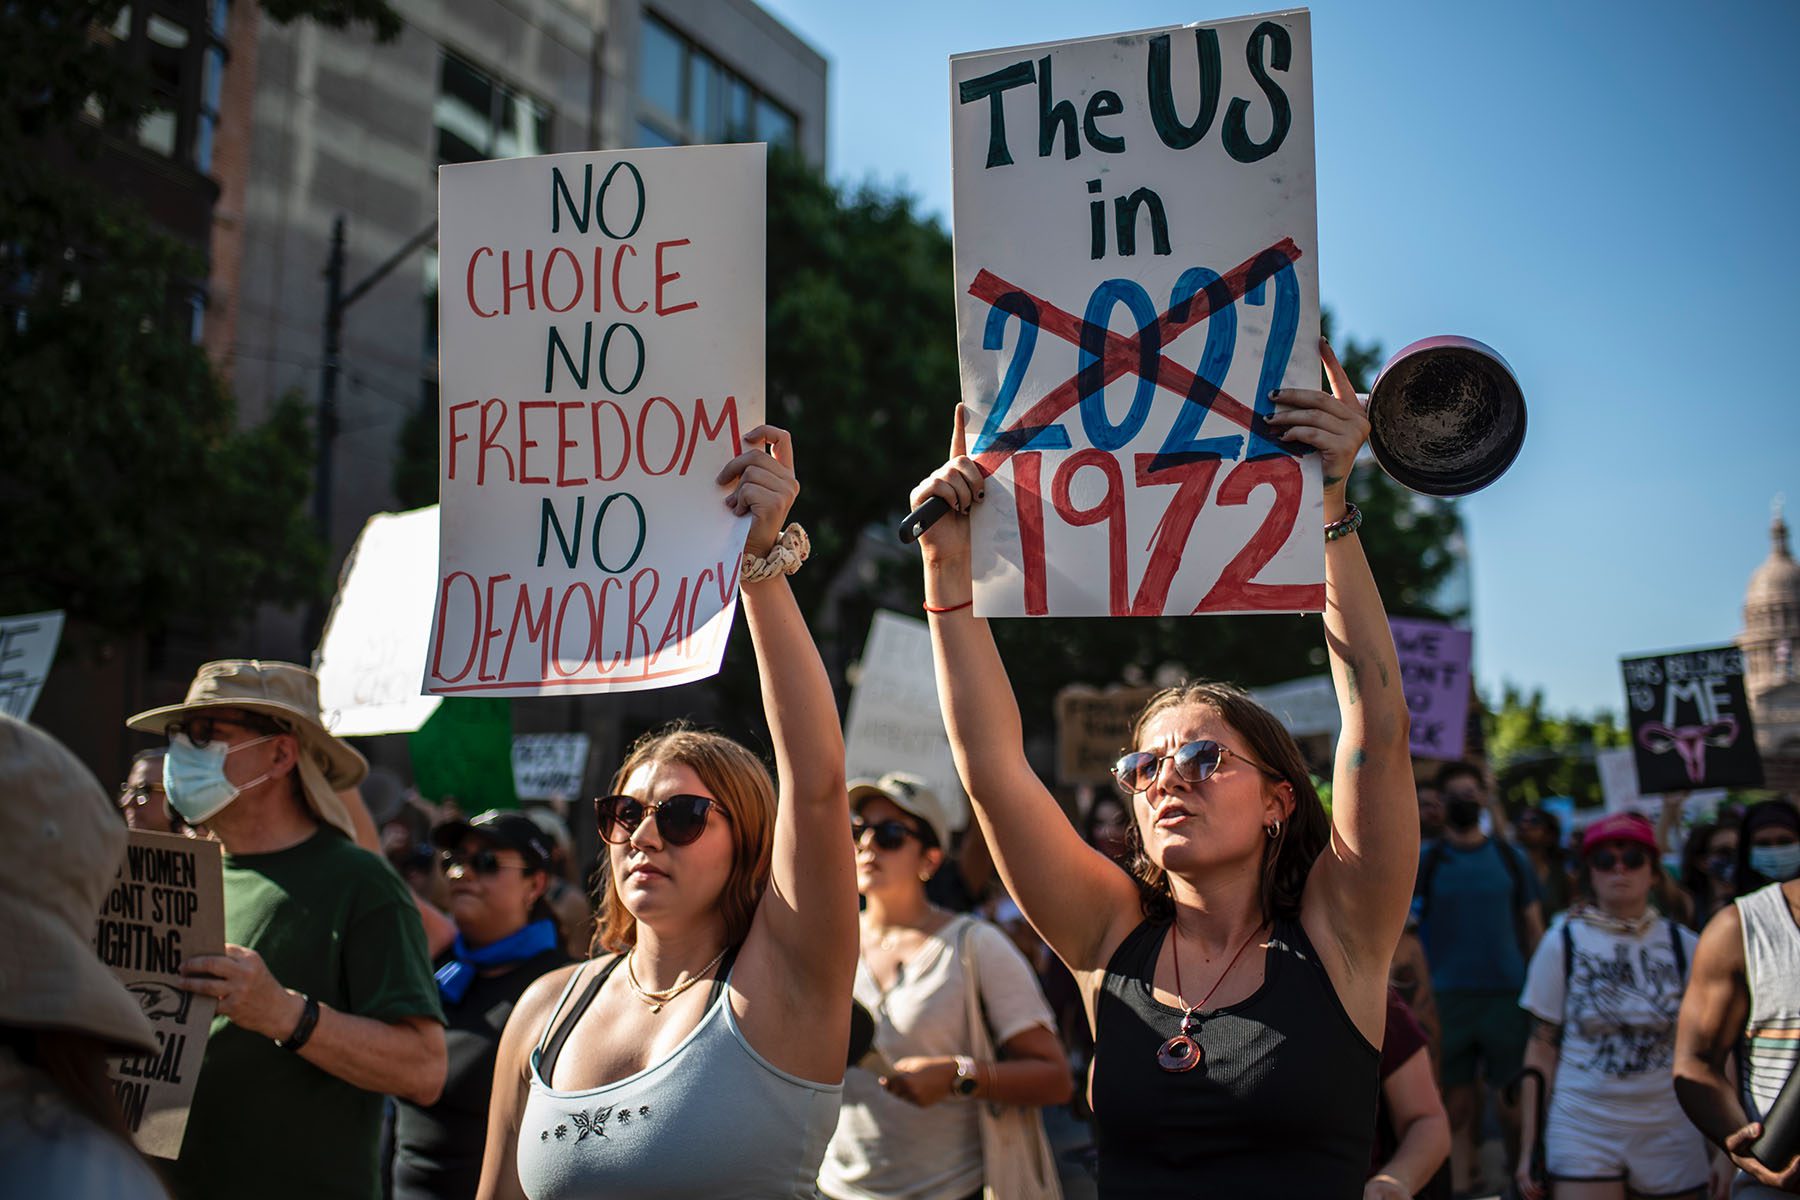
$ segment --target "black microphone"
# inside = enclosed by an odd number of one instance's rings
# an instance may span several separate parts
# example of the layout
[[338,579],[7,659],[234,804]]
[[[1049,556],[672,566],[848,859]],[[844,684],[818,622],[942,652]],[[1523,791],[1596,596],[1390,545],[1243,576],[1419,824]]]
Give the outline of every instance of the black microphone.
[[1762,1134],[1750,1147],[1750,1153],[1772,1171],[1781,1172],[1800,1152],[1800,1068],[1788,1077],[1771,1107],[1764,1117]]
[[900,541],[904,544],[911,544],[950,510],[949,502],[940,497],[935,496],[928,499],[906,517],[899,527],[898,534]]

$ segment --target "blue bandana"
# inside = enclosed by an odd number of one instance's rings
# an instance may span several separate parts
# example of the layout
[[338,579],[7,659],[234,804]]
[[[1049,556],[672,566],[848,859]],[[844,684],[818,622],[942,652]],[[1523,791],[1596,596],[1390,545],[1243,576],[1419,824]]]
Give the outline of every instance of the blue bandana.
[[512,934],[478,950],[470,950],[459,932],[453,946],[453,959],[437,970],[435,976],[443,1001],[453,1005],[459,1003],[480,969],[508,965],[530,959],[560,944],[560,936],[554,921],[545,919],[529,923]]

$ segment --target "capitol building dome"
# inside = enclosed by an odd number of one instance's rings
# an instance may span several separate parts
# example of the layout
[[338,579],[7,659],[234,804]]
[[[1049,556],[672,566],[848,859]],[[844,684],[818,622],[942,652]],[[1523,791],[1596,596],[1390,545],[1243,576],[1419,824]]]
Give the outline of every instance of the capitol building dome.
[[1767,764],[1771,758],[1800,760],[1800,660],[1800,567],[1790,549],[1787,526],[1778,499],[1770,526],[1771,546],[1769,557],[1753,572],[1746,591],[1744,605],[1744,629],[1737,640],[1745,655],[1745,681],[1760,748]]

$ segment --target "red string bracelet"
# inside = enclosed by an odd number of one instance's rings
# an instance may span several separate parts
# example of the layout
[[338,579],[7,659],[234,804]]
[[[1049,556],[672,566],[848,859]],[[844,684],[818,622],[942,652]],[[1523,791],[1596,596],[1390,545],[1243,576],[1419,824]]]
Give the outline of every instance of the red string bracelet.
[[923,604],[924,611],[931,614],[943,614],[957,611],[971,606],[974,601],[971,599],[957,604],[945,606],[934,606],[928,603]]

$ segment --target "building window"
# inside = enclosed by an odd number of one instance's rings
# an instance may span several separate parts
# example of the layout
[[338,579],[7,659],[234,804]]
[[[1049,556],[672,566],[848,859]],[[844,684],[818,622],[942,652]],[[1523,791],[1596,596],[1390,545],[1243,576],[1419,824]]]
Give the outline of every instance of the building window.
[[792,148],[797,146],[797,119],[791,112],[659,18],[647,12],[643,15],[639,67],[640,117],[636,125],[637,146],[664,146],[697,143],[763,141]]
[[[141,68],[148,83],[148,105],[135,126],[124,131],[148,151],[189,164],[202,173],[210,172],[226,59],[228,0],[156,0],[122,7],[107,32],[124,57]],[[105,119],[90,103],[90,116]]]
[[438,163],[455,163],[544,154],[550,150],[550,115],[547,106],[499,82],[476,67],[445,51],[441,59],[440,88],[434,109]]

